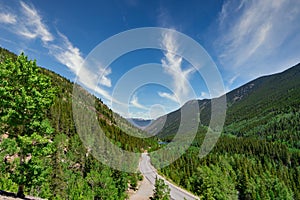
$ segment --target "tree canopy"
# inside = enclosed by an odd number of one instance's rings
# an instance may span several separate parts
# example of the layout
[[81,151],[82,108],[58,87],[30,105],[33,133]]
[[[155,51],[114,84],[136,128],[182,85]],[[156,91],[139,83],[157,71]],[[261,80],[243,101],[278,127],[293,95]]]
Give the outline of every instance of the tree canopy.
[[153,197],[149,198],[152,200],[170,200],[171,196],[170,198],[170,190],[169,186],[165,184],[164,180],[160,179],[161,178],[156,177],[155,181],[155,185]]
[[[18,196],[24,196],[24,185],[38,184],[46,173],[50,173],[47,169],[41,167],[41,162],[45,161],[37,158],[44,157],[50,154],[53,150],[49,136],[53,131],[47,119],[45,119],[45,114],[52,104],[55,97],[55,88],[52,87],[50,78],[40,73],[35,61],[29,60],[23,53],[14,61],[11,59],[7,59],[0,63],[0,97],[1,95],[0,103],[1,107],[0,114],[1,130],[6,133],[7,137],[2,141],[0,146],[1,154],[6,156],[5,163],[10,165],[10,168],[13,172],[10,178],[19,185]],[[13,157],[12,161],[8,161],[8,157]]]

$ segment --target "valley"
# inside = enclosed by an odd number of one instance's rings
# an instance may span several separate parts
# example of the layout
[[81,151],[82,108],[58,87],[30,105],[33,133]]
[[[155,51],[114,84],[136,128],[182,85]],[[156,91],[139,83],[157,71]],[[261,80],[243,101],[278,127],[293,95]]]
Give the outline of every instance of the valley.
[[[125,119],[108,108],[99,98],[95,97],[82,89],[83,94],[95,99],[95,110],[82,104],[82,112],[88,112],[95,111],[99,125],[112,143],[127,151],[138,153],[142,156],[140,164],[131,160],[137,170],[133,173],[119,171],[105,165],[95,158],[92,151],[99,144],[104,145],[100,139],[89,140],[91,149],[85,146],[77,132],[72,111],[72,92],[73,86],[71,82],[53,72],[38,67],[39,73],[50,78],[56,96],[51,107],[43,112],[43,118],[47,119],[51,127],[45,144],[49,145],[49,155],[45,157],[37,153],[34,160],[28,153],[27,164],[33,168],[26,173],[25,194],[48,199],[129,199],[127,192],[130,189],[135,191],[130,199],[148,198],[154,193],[155,176],[171,180],[164,182],[169,186],[171,199],[275,199],[300,199],[300,123],[300,63],[283,72],[258,78],[226,94],[228,108],[224,128],[221,136],[210,154],[202,159],[199,154],[209,124],[211,99],[193,100],[189,103],[196,104],[201,108],[198,131],[192,143],[179,159],[164,168],[159,168],[163,158],[171,155],[158,155],[155,151],[171,144],[179,127],[181,111],[180,109],[154,120],[146,128],[138,129],[131,124]],[[0,190],[18,192],[18,181],[14,178],[18,165],[19,154],[13,146],[17,140],[18,134],[22,134],[22,128],[8,126],[3,114],[6,108],[2,107],[1,129],[1,159],[11,158],[11,162],[1,162]],[[3,63],[21,62],[17,56],[7,50],[0,48],[3,71],[8,70]],[[180,140],[187,140],[189,133],[180,133]],[[138,138],[133,136],[140,136],[150,134],[155,136],[147,138]],[[161,126],[162,119],[167,119],[161,130],[157,128]],[[30,179],[32,171],[37,174],[34,179]],[[176,152],[184,151],[183,147],[178,146]],[[145,182],[138,188],[138,181]],[[89,126],[88,119],[84,123]],[[109,154],[109,149],[103,154]],[[199,120],[192,118],[188,120]]]
[[[199,106],[203,108],[200,114],[200,122],[197,135],[192,144],[183,156],[165,168],[160,169],[161,173],[165,175],[177,184],[189,190],[205,199],[255,199],[259,197],[263,199],[272,199],[276,197],[280,199],[299,199],[299,175],[300,153],[299,149],[300,133],[300,95],[300,63],[283,72],[258,78],[226,94],[228,107],[223,132],[217,143],[210,154],[201,159],[199,153],[207,130],[210,117],[210,99],[198,100]],[[160,118],[166,118],[166,123],[157,136],[164,141],[172,141],[179,127],[180,121],[180,109]],[[162,119],[158,119],[145,129],[150,132],[155,132],[160,125]],[[154,167],[156,158],[160,163],[160,157],[153,156]],[[182,133],[181,140],[186,136]]]

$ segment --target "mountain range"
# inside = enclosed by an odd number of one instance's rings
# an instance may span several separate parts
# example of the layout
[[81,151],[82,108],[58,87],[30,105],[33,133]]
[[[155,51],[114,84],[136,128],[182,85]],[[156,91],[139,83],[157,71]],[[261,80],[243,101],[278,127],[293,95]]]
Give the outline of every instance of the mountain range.
[[[231,91],[226,94],[227,104],[227,108],[226,119],[223,133],[233,134],[238,136],[255,135],[265,135],[265,137],[271,137],[267,132],[271,127],[276,125],[275,121],[271,126],[272,120],[281,120],[277,118],[293,118],[293,116],[283,115],[284,113],[295,112],[293,113],[299,112],[300,106],[300,63],[280,73],[261,77],[260,77]],[[191,103],[197,102],[201,110],[200,115],[200,126],[208,126],[210,121],[211,101],[210,99],[205,99],[201,100],[193,100],[185,104],[182,108],[163,116],[153,121],[145,130],[151,134],[156,134],[163,139],[171,139],[178,130],[181,118],[181,110]],[[285,137],[285,139],[294,146],[300,147],[300,142],[295,142],[300,140],[299,134],[293,140]]]
[[[99,124],[106,136],[114,144],[124,150],[138,153],[148,151],[154,164],[165,156],[157,157],[150,153],[167,144],[175,137],[180,124],[184,124],[180,136],[181,141],[187,139],[192,122],[198,122],[197,135],[188,149],[179,159],[159,171],[174,182],[204,199],[214,198],[219,199],[253,199],[269,199],[280,194],[282,199],[300,199],[299,169],[300,157],[300,63],[280,73],[261,77],[231,91],[226,94],[227,105],[226,118],[221,137],[210,154],[203,159],[199,159],[199,149],[204,134],[208,128],[211,116],[212,99],[192,100],[185,103],[182,108],[154,120],[132,119],[126,119],[114,112],[99,99],[81,88],[83,96],[90,96],[94,101],[94,107],[83,106],[82,112],[95,112]],[[56,98],[50,109],[44,112],[54,130],[50,140],[53,144],[53,152],[50,156],[39,160],[40,164],[36,170],[45,171],[39,179],[29,183],[25,190],[26,194],[52,199],[128,199],[127,191],[137,189],[137,181],[142,179],[138,173],[128,173],[114,169],[102,163],[95,158],[95,152],[84,145],[75,124],[72,105],[74,84],[60,75],[40,67],[40,73],[50,77],[52,84],[57,90]],[[11,179],[14,169],[2,161],[0,171],[0,190],[16,192],[17,186]],[[9,58],[15,61],[17,56],[5,49],[0,48],[0,63]],[[92,147],[97,147],[104,142],[98,138],[89,138],[89,129],[87,129],[88,134],[84,136],[88,138]],[[200,116],[189,114],[194,105],[199,106]],[[0,126],[0,141],[6,138]],[[101,153],[110,156],[110,148]],[[173,148],[178,152],[182,151],[181,146]],[[133,164],[137,166],[139,160],[132,160]],[[187,118],[181,121],[183,111]],[[89,127],[89,120],[85,120],[86,126]],[[17,155],[7,155],[13,159]],[[145,138],[144,135],[153,137]],[[134,122],[135,126],[130,123]]]
[[153,120],[151,119],[134,118],[127,118],[128,121],[132,124],[141,129],[143,129],[150,125],[151,124]]
[[[152,134],[156,134],[161,140],[161,147],[167,151],[163,154],[155,154],[151,156],[153,165],[157,168],[168,158],[176,157],[177,153],[184,152],[177,160],[159,170],[163,174],[177,184],[204,199],[300,199],[300,115],[300,63],[280,73],[261,77],[260,77],[226,94],[227,104],[227,111],[222,133],[215,144],[212,135],[207,134],[210,129],[209,125],[211,116],[211,106],[214,99],[193,100],[186,103],[179,109],[155,120],[145,130]],[[184,127],[191,127],[190,123],[196,120],[200,123],[195,137],[187,131],[178,131]],[[197,104],[199,105],[200,117],[195,116],[181,117],[184,112]],[[187,150],[181,145],[170,147],[172,143],[184,144],[194,137],[192,142]],[[205,157],[203,153],[209,152]]]

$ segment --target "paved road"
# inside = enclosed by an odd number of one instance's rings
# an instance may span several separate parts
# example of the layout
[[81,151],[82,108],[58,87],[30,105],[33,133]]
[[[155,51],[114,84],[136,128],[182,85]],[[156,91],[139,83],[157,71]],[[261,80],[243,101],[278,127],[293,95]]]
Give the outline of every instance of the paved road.
[[[164,180],[165,182],[170,188],[171,199],[178,200],[183,200],[184,198],[187,200],[192,200],[199,199],[199,198],[180,188],[169,182],[159,175],[157,173],[156,169],[152,166],[150,162],[150,158],[147,153],[143,153],[141,159],[139,166],[139,169],[144,176],[147,180],[145,181],[148,181],[148,186],[150,182],[150,185],[153,192],[153,190],[156,176],[159,178]],[[141,185],[141,187],[137,193],[140,196],[144,194],[148,199],[154,193],[149,194],[149,185],[147,189]]]

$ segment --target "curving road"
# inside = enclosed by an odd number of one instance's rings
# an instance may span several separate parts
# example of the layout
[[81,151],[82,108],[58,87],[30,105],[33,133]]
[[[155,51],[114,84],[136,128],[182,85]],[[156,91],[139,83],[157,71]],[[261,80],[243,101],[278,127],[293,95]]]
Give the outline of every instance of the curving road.
[[137,193],[130,198],[132,200],[136,200],[149,199],[149,197],[153,195],[153,191],[155,182],[156,175],[159,178],[164,180],[166,184],[170,187],[171,192],[170,190],[171,199],[177,200],[181,200],[185,199],[188,200],[192,200],[199,199],[199,198],[188,192],[171,183],[157,173],[156,169],[152,166],[150,162],[150,158],[147,153],[143,153],[139,165],[139,169],[142,174],[143,174],[144,178],[139,190],[138,189]]

